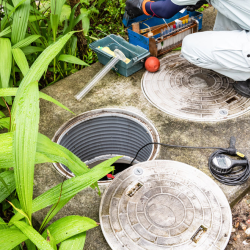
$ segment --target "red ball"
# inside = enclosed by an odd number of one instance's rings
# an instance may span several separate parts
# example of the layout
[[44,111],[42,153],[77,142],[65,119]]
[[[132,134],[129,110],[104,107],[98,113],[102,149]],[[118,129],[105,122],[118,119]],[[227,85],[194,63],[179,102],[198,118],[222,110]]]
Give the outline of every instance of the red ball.
[[146,60],[145,65],[145,67],[147,71],[152,72],[152,73],[158,71],[160,67],[160,62],[158,58],[154,57],[150,57]]

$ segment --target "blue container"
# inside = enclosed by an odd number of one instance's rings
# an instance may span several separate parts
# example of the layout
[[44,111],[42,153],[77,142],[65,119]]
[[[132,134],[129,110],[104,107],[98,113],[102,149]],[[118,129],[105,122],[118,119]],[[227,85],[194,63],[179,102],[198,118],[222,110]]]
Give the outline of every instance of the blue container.
[[101,47],[109,47],[113,52],[116,48],[122,51],[126,57],[130,59],[131,60],[127,65],[125,62],[121,61],[118,62],[113,70],[114,70],[124,76],[129,76],[143,68],[144,64],[144,59],[148,56],[150,55],[149,51],[139,46],[136,46],[127,42],[121,37],[111,34],[113,35],[109,35],[104,38],[94,42],[89,45],[90,48],[94,51],[95,51],[98,57],[99,62],[105,65],[111,60],[112,56],[104,51],[100,49],[98,49],[99,45]]
[[[153,17],[153,18],[146,15],[142,15],[133,19],[130,19],[127,14],[128,13],[125,13],[123,19],[123,24],[127,27],[128,27],[127,31],[128,31],[129,42],[132,44],[140,46],[148,50],[149,50],[149,38],[137,33],[132,30],[132,23],[139,22],[140,22],[140,29],[143,29],[148,28],[147,24],[151,27],[165,23],[162,18]],[[198,29],[199,31],[202,27],[203,14],[199,12],[193,11],[195,12],[190,12],[186,10],[182,13],[178,12],[176,15],[169,19],[165,19],[166,22],[169,23],[175,20],[185,16],[189,14],[190,17],[194,17],[195,19],[199,21],[199,25]],[[157,35],[153,37],[157,38]],[[147,25],[143,24],[146,23]]]

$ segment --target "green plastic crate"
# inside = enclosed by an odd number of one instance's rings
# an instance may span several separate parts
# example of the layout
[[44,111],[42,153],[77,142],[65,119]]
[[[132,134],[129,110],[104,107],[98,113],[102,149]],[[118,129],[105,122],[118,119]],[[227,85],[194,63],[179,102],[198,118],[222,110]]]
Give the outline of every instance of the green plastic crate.
[[111,60],[112,56],[104,51],[100,49],[98,49],[99,45],[101,47],[109,47],[113,52],[116,48],[117,49],[121,50],[124,54],[125,56],[131,60],[130,63],[126,64],[126,63],[122,61],[118,62],[113,70],[121,74],[122,75],[127,77],[138,71],[144,67],[144,59],[150,55],[149,51],[137,45],[137,46],[133,45],[129,43],[121,37],[111,34],[113,35],[109,35],[104,38],[94,42],[89,45],[90,48],[94,51],[95,51],[98,57],[99,62],[105,65]]

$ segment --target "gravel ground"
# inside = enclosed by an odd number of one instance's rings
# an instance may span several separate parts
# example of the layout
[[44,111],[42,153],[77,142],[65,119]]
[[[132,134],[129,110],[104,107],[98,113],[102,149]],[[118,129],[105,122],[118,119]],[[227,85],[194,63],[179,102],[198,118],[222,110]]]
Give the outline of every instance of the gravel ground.
[[241,201],[236,204],[232,210],[233,222],[233,226],[231,235],[228,246],[227,245],[226,250],[235,250],[250,249],[250,191]]

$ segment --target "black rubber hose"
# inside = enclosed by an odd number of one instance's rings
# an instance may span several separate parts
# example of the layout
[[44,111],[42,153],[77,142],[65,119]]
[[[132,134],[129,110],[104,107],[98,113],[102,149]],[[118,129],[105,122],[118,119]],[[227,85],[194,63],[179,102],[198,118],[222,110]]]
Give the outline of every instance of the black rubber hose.
[[248,158],[245,156],[241,158],[247,160],[248,164],[246,166],[239,169],[235,171],[233,171],[229,174],[219,174],[214,171],[212,167],[212,162],[213,158],[220,154],[226,154],[234,156],[237,156],[237,152],[235,148],[231,143],[232,137],[230,141],[230,147],[228,148],[212,147],[201,147],[185,146],[175,145],[160,143],[153,142],[145,144],[145,145],[138,150],[134,158],[129,165],[133,166],[132,165],[134,161],[137,157],[141,150],[149,145],[159,145],[169,147],[177,148],[196,149],[217,149],[209,158],[208,162],[208,166],[211,173],[215,179],[224,184],[232,186],[244,184],[248,179],[250,175],[250,166]]

